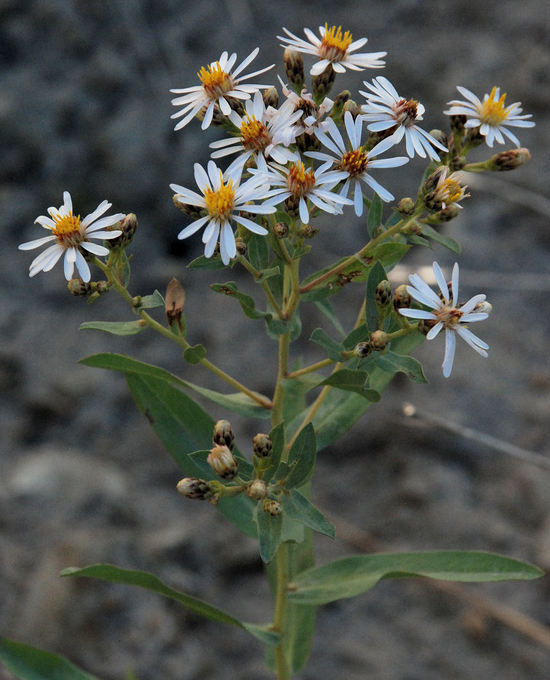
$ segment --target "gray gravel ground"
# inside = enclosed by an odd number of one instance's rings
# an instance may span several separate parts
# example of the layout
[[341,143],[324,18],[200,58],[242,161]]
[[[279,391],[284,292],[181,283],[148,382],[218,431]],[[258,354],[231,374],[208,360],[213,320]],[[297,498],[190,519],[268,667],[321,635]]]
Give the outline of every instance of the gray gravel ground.
[[[254,0],[188,2],[107,2],[3,0],[0,4],[0,109],[2,238],[1,265],[0,431],[1,461],[0,508],[0,629],[7,635],[64,654],[99,677],[115,680],[132,669],[139,679],[265,678],[260,646],[238,630],[218,628],[153,595],[97,582],[59,580],[62,567],[103,561],[153,571],[173,585],[218,604],[247,620],[267,620],[271,606],[254,544],[221,521],[213,508],[185,501],[174,490],[180,474],[134,406],[121,377],[79,366],[77,359],[99,351],[122,351],[220,388],[210,376],[181,363],[178,352],[146,334],[127,339],[76,330],[83,320],[129,318],[121,302],[104,298],[91,308],[66,293],[61,266],[28,280],[30,254],[16,251],[17,244],[39,236],[32,221],[68,189],[84,215],[107,197],[118,212],[136,211],[141,224],[133,247],[135,292],[163,289],[174,274],[185,282],[192,341],[207,344],[209,355],[259,390],[270,391],[275,355],[255,322],[242,320],[231,302],[208,291],[207,283],[226,279],[214,273],[189,274],[184,265],[200,251],[200,238],[181,243],[174,238],[184,221],[170,201],[169,182],[192,186],[192,162],[207,160],[207,145],[218,133],[199,134],[197,124],[173,133],[169,89],[193,84],[196,71],[227,48],[243,57],[260,44],[259,64],[280,63],[281,50],[275,37],[283,25],[296,32],[328,21],[369,37],[370,50],[388,50],[386,74],[400,89],[425,103],[427,127],[443,126],[441,111],[459,83],[481,94],[497,83],[536,118],[537,127],[520,135],[534,156],[529,166],[473,187],[462,216],[446,230],[461,242],[464,295],[487,291],[495,311],[480,333],[492,346],[488,361],[460,346],[451,380],[440,376],[441,344],[425,344],[416,354],[425,364],[429,387],[396,380],[380,403],[337,445],[323,452],[315,482],[317,505],[368,532],[388,549],[465,548],[496,550],[550,568],[550,473],[429,425],[416,427],[401,415],[401,403],[409,400],[418,408],[548,456],[550,373],[547,357],[550,283],[548,223],[550,8],[540,0],[422,2],[414,0],[264,3]],[[300,678],[427,680],[482,678],[548,680],[549,649],[423,583],[385,583],[367,595],[322,609],[312,660]],[[481,586],[471,588],[550,626],[548,581]],[[316,268],[359,245],[361,224],[350,220],[337,234],[324,228],[315,241]],[[409,168],[388,174],[386,183],[399,196],[414,190]],[[317,551],[322,562],[352,550],[343,541],[318,540]],[[237,434],[244,443],[261,426],[234,418]],[[341,295],[343,315],[350,320],[359,290]],[[406,266],[431,265],[431,252],[413,253]],[[452,265],[453,255],[437,247],[435,254],[442,265]],[[340,81],[355,91],[362,81],[360,74]],[[312,317],[304,329],[304,338],[320,320]],[[214,417],[228,415],[214,407]]]

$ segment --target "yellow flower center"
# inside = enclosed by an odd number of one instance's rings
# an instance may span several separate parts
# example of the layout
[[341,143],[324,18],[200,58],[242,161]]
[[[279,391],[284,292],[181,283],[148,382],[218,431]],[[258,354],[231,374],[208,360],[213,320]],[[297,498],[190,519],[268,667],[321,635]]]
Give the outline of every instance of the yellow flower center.
[[357,176],[363,174],[366,169],[368,162],[368,157],[366,153],[359,149],[347,152],[343,155],[341,160],[338,165],[338,168],[349,173],[350,177]]
[[255,116],[250,117],[247,113],[246,119],[242,122],[240,130],[243,141],[243,145],[245,149],[259,151],[264,151],[267,146],[271,143],[271,138],[269,134],[267,126],[262,122],[257,120]]
[[81,227],[81,222],[80,215],[75,216],[70,212],[66,215],[60,215],[52,218],[55,223],[55,228],[52,229],[53,234],[57,237],[59,243],[65,247],[69,247],[76,246],[84,240],[84,231]]
[[299,162],[292,165],[289,171],[287,182],[288,190],[296,197],[303,197],[314,187],[316,182],[313,170],[306,171],[303,163]]
[[319,55],[324,58],[334,61],[341,61],[346,57],[347,50],[352,42],[352,34],[348,31],[342,34],[341,26],[333,26],[329,29],[327,24],[325,24],[325,30],[319,50]]
[[481,122],[493,126],[499,126],[508,116],[508,112],[504,104],[506,96],[506,93],[502,94],[499,99],[495,99],[496,95],[496,87],[493,87],[490,96],[481,105],[479,112]]
[[418,101],[411,99],[410,100],[402,99],[394,106],[394,116],[397,122],[407,127],[414,125],[416,121],[417,113]]
[[233,81],[230,75],[223,70],[218,61],[216,63],[207,67],[203,66],[197,74],[202,84],[204,89],[212,99],[216,99],[222,95],[233,89]]
[[464,191],[462,185],[456,180],[452,178],[447,178],[443,183],[441,189],[442,196],[444,196],[445,203],[452,203],[457,201],[461,199],[464,195]]
[[[204,195],[206,207],[211,217],[221,221],[225,221],[229,219],[234,206],[235,191],[231,179],[225,185],[222,179],[220,189],[213,190],[206,188]],[[222,178],[222,172],[220,170],[220,178]]]

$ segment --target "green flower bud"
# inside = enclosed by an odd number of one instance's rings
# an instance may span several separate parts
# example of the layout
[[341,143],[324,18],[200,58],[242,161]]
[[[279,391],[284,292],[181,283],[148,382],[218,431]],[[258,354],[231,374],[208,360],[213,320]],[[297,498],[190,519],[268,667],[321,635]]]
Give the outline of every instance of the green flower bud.
[[207,500],[213,497],[215,492],[211,488],[209,482],[195,477],[185,477],[177,483],[177,491],[188,498],[202,500]]
[[378,306],[384,308],[391,302],[392,298],[392,290],[390,282],[387,280],[382,280],[377,286],[375,290],[375,301]]
[[374,351],[380,351],[384,349],[390,340],[389,335],[383,331],[377,330],[372,333],[370,337],[369,343]]
[[289,47],[284,49],[283,57],[286,75],[291,85],[296,92],[300,93],[304,86],[305,79],[303,59],[301,53]]
[[264,499],[262,505],[262,510],[272,516],[277,516],[281,514],[282,508],[280,503],[274,500],[270,499]]
[[213,447],[210,452],[207,458],[207,462],[217,475],[226,480],[231,480],[237,475],[238,469],[238,464],[231,451],[226,445]]
[[257,501],[265,498],[267,490],[266,484],[263,480],[257,479],[251,482],[248,487],[247,492],[248,496],[252,499]]
[[222,419],[217,421],[215,424],[213,432],[213,443],[219,446],[225,446],[233,452],[234,444],[234,435],[230,421]]
[[403,308],[409,308],[412,303],[412,299],[410,295],[407,290],[407,285],[403,284],[395,288],[393,304],[396,310]]
[[268,434],[259,433],[254,436],[253,441],[253,450],[255,455],[259,458],[267,458],[271,456],[272,452],[272,441]]

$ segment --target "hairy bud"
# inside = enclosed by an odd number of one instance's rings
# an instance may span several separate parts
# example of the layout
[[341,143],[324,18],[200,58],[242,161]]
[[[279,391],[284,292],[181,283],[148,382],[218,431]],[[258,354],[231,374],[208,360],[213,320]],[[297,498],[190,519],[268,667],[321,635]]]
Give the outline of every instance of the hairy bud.
[[80,296],[84,297],[89,295],[92,291],[91,283],[86,283],[80,278],[73,278],[67,282],[67,287],[70,293],[75,296]]
[[273,226],[273,231],[276,237],[280,239],[287,237],[289,233],[289,228],[287,224],[283,222],[278,222]]
[[259,500],[263,500],[266,496],[267,489],[266,484],[263,480],[257,479],[252,481],[249,485],[247,489],[247,493],[250,498],[257,501]]
[[392,290],[390,282],[387,280],[382,280],[377,286],[375,290],[375,299],[376,305],[383,308],[387,306],[391,302],[392,296]]
[[254,436],[253,441],[253,450],[255,455],[259,458],[266,458],[272,455],[272,441],[268,434],[259,433]]
[[217,475],[224,479],[229,480],[233,479],[237,475],[238,469],[238,464],[231,451],[226,445],[213,447],[210,452],[207,458],[207,462]]
[[399,201],[398,206],[398,210],[401,214],[406,215],[412,215],[415,207],[415,203],[412,198],[408,197],[404,197]]
[[115,223],[115,224],[105,228],[106,231],[119,230],[119,229],[123,232],[119,236],[107,241],[107,245],[111,248],[115,248],[119,247],[124,248],[130,244],[136,231],[138,224],[137,218],[135,214],[129,213],[119,222]]
[[408,308],[411,306],[412,300],[411,296],[407,290],[407,284],[402,284],[395,289],[393,303],[396,310],[403,308]]
[[213,443],[219,446],[225,446],[233,452],[234,444],[234,439],[235,439],[231,424],[228,420],[222,419],[216,422],[213,431]]
[[369,343],[374,351],[380,351],[384,349],[390,340],[389,335],[383,331],[377,330],[372,333],[370,337]]
[[299,93],[303,89],[305,80],[304,67],[303,59],[301,53],[288,47],[284,49],[283,57],[286,75],[294,90]]
[[334,83],[335,77],[335,72],[331,64],[329,64],[322,73],[312,78],[312,89],[315,101],[320,102],[328,95]]
[[342,110],[342,115],[349,111],[351,114],[354,120],[360,115],[361,111],[359,106],[353,99],[348,99],[345,103]]
[[360,342],[354,347],[353,353],[359,358],[364,358],[368,356],[372,351],[372,347],[370,342]]
[[213,497],[215,492],[211,487],[209,482],[195,477],[185,477],[177,483],[177,491],[188,498],[202,500],[207,500]]
[[274,87],[270,87],[265,89],[262,95],[264,103],[266,108],[270,106],[277,108],[279,101],[279,95],[277,89]]
[[508,171],[513,170],[528,162],[531,157],[529,150],[526,148],[520,148],[504,151],[492,156],[488,162],[488,169],[494,171]]
[[272,516],[279,516],[282,510],[281,504],[277,501],[272,499],[264,499],[262,505],[262,510]]
[[237,251],[238,254],[242,255],[246,255],[247,251],[247,245],[243,238],[238,236],[235,240],[236,247]]

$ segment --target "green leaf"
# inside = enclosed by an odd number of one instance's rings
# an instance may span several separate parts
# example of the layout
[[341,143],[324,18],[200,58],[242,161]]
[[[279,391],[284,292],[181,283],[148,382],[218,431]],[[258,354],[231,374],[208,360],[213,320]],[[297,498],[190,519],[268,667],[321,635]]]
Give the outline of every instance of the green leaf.
[[279,336],[286,333],[290,333],[290,340],[293,341],[298,338],[301,332],[302,324],[299,315],[295,313],[291,319],[287,322],[275,318],[271,318],[271,315],[266,315],[267,334],[273,339],[277,340]]
[[130,280],[131,271],[129,258],[124,250],[120,254],[120,258],[117,264],[117,269],[118,275],[124,287],[128,287]]
[[206,350],[202,344],[198,344],[193,346],[192,346],[185,349],[183,355],[185,360],[190,364],[195,365],[199,363],[206,355]]
[[344,340],[342,344],[345,350],[350,351],[354,349],[359,342],[368,341],[370,337],[371,333],[368,327],[364,323],[358,327],[353,329],[347,336]]
[[375,193],[370,205],[367,218],[367,226],[369,235],[372,239],[374,237],[376,228],[382,225],[382,217],[383,205],[379,195]]
[[418,383],[426,383],[428,382],[423,372],[422,365],[415,359],[409,356],[405,356],[397,354],[391,351],[383,353],[376,353],[373,358],[375,358],[374,365],[384,371],[390,372],[393,376],[396,372],[404,372],[411,381]]
[[447,248],[456,254],[460,254],[462,249],[460,244],[456,241],[450,237],[441,234],[435,229],[431,226],[427,224],[422,224],[422,234]]
[[375,299],[375,292],[377,287],[380,282],[387,279],[387,275],[385,270],[381,263],[378,260],[371,269],[367,280],[366,291],[366,306],[365,311],[366,325],[370,332],[377,331],[379,319],[379,314]]
[[321,382],[320,385],[329,385],[337,388],[341,390],[354,392],[360,395],[369,401],[376,402],[380,400],[380,395],[377,391],[367,388],[365,385],[368,378],[368,373],[362,370],[340,369]]
[[321,328],[317,328],[312,333],[310,339],[313,342],[321,346],[326,352],[328,357],[334,361],[337,362],[342,360],[342,352],[343,348],[341,343],[339,343],[332,338]]
[[134,335],[144,330],[147,326],[140,320],[134,320],[136,321],[119,322],[99,321],[83,322],[80,326],[80,330],[100,330],[114,335],[125,336]]
[[346,334],[344,329],[340,321],[333,310],[332,306],[328,300],[321,300],[315,302],[316,307],[320,310],[323,315],[329,320],[341,336],[345,336]]
[[247,243],[248,256],[252,265],[258,270],[265,270],[269,265],[269,246],[268,239],[264,236],[256,234],[252,234]]
[[474,551],[427,551],[420,552],[365,555],[342,558],[326,565],[308,570],[297,576],[289,587],[292,591],[287,595],[291,601],[306,604],[324,604],[339,599],[352,597],[367,591],[382,579],[393,578],[403,578],[421,576],[440,580],[464,582],[483,582],[513,580],[527,580],[541,577],[544,573],[535,566],[496,554]]
[[261,559],[266,563],[271,562],[276,553],[281,541],[282,515],[273,516],[268,513],[263,511],[261,500],[257,504],[254,516],[257,524],[258,532],[260,555]]
[[313,504],[302,494],[296,489],[292,489],[289,496],[284,496],[283,501],[283,512],[290,516],[294,520],[301,523],[318,532],[328,536],[334,538],[335,534],[335,528]]
[[[200,470],[189,454],[197,450],[204,450],[211,447],[214,420],[197,404],[185,394],[165,381],[133,373],[126,373],[126,379],[139,409],[148,419],[156,434],[187,476],[200,476]],[[256,538],[256,528],[253,518],[254,503],[244,494],[235,497],[222,499],[217,508],[245,534]]]
[[[228,409],[245,416],[261,418],[268,418],[270,414],[269,410],[262,407],[246,395],[241,392],[226,394],[211,390],[181,379],[177,376],[159,367],[139,361],[125,355],[114,353],[102,353],[92,355],[80,361],[83,365],[128,373],[134,373],[160,379],[193,391]],[[263,395],[258,394],[261,398]]]
[[61,571],[61,576],[76,576],[93,578],[117,584],[131,585],[155,592],[180,603],[190,610],[206,619],[239,627],[245,630],[265,644],[270,645],[277,645],[279,637],[276,633],[267,631],[265,627],[240,621],[226,612],[199,599],[169,587],[154,575],[143,571],[125,569],[109,564],[96,564],[84,568],[70,567]]
[[288,458],[288,465],[292,469],[286,481],[286,488],[289,489],[304,484],[312,474],[315,463],[316,455],[316,443],[314,430],[312,424],[308,423],[299,433],[290,450]]
[[209,258],[207,258],[203,255],[190,262],[187,267],[191,269],[204,269],[213,270],[224,269],[225,267],[220,257],[216,256]]
[[382,243],[375,248],[372,254],[375,259],[384,267],[389,268],[399,262],[411,247],[408,243],[388,242],[386,243]]
[[145,309],[155,308],[159,307],[163,307],[165,303],[164,299],[161,293],[156,289],[153,294],[144,296],[141,299],[140,308]]
[[210,287],[213,291],[235,298],[239,303],[245,314],[248,318],[255,319],[271,318],[271,315],[265,312],[261,312],[255,308],[255,303],[252,297],[240,292],[234,282],[228,282],[224,284],[211,284]]
[[281,423],[272,429],[269,435],[272,443],[271,465],[265,472],[263,478],[266,483],[270,481],[278,470],[281,457],[284,449],[285,441],[284,423]]
[[0,641],[0,660],[19,680],[96,680],[96,677],[83,671],[63,657],[45,651],[17,641],[2,637]]
[[255,278],[255,283],[261,283],[269,279],[280,275],[280,268],[277,264],[277,266],[261,270],[259,277]]

